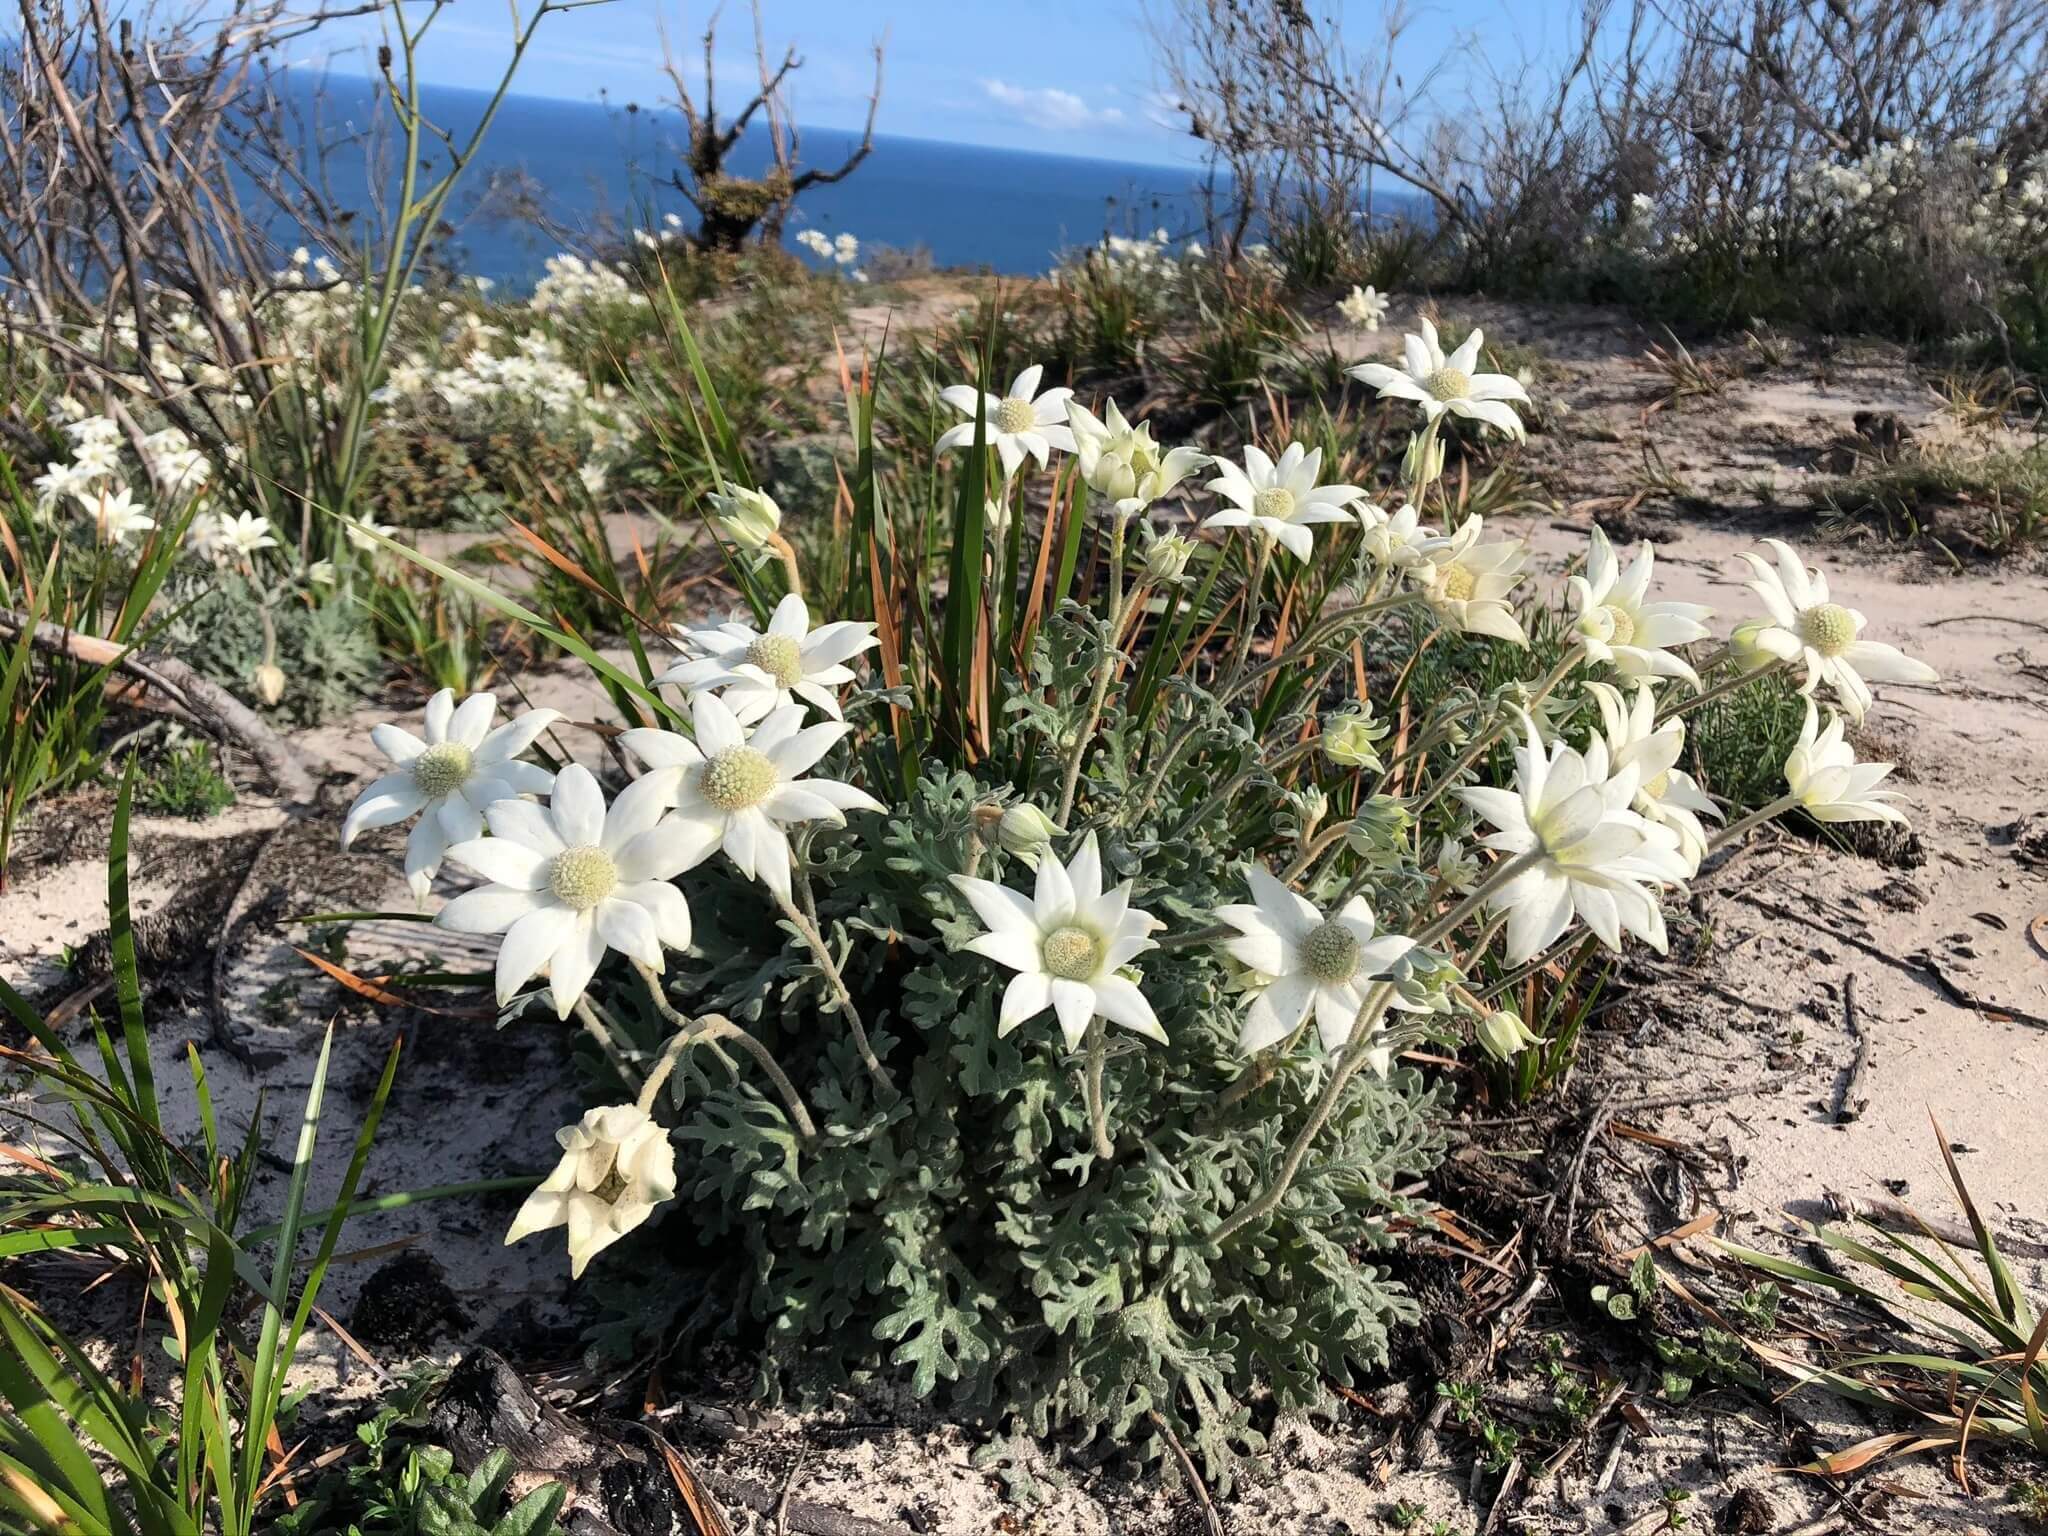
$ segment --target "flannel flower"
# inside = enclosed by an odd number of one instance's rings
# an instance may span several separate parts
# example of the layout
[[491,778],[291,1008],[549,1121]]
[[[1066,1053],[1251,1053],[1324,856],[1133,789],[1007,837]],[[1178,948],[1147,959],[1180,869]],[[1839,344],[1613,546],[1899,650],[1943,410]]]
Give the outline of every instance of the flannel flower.
[[1898,798],[1894,792],[1875,788],[1894,770],[1891,764],[1857,764],[1852,746],[1845,740],[1842,721],[1831,713],[1825,729],[1820,728],[1816,708],[1809,701],[1802,732],[1784,766],[1789,789],[1805,812],[1821,822],[1882,821],[1904,824],[1907,818],[1888,802]]
[[[1353,897],[1330,918],[1264,870],[1253,865],[1244,871],[1253,902],[1219,907],[1215,916],[1238,932],[1222,942],[1227,954],[1268,981],[1250,1004],[1239,1039],[1239,1051],[1248,1055],[1287,1038],[1313,1013],[1323,1049],[1334,1052],[1349,1040],[1372,983],[1384,979],[1414,946],[1413,940],[1397,935],[1376,936],[1374,913],[1361,897]],[[1411,1007],[1397,996],[1390,1000],[1395,1007]]]
[[1091,1019],[1097,1016],[1160,1043],[1167,1042],[1162,1026],[1135,982],[1119,973],[1133,958],[1155,946],[1148,934],[1159,924],[1149,913],[1129,908],[1130,881],[1104,893],[1099,849],[1092,832],[1069,864],[1048,852],[1037,863],[1035,891],[1031,898],[998,883],[961,875],[950,877],[987,928],[964,947],[1015,972],[1005,991],[999,1011],[998,1034],[1002,1036],[1050,1007],[1054,1010],[1068,1049],[1079,1048]]
[[843,721],[804,726],[801,706],[783,705],[771,711],[749,737],[729,707],[715,694],[701,693],[691,702],[694,737],[648,728],[625,731],[619,741],[653,770],[636,784],[657,784],[691,852],[693,864],[719,850],[746,877],[759,880],[786,901],[792,894],[792,855],[785,828],[813,820],[843,826],[847,810],[883,811],[887,808],[864,791],[839,781],[803,777],[850,729]]
[[1826,681],[1851,719],[1860,722],[1873,700],[1870,681],[1938,682],[1936,671],[1888,644],[1860,639],[1866,621],[1864,615],[1832,601],[1825,574],[1806,567],[1796,552],[1782,540],[1766,539],[1776,564],[1746,551],[1742,556],[1757,577],[1747,585],[1764,603],[1772,624],[1751,634],[1749,643],[1773,656],[1802,663],[1806,677],[1801,690],[1810,694],[1818,684]]
[[1290,443],[1276,462],[1254,444],[1245,446],[1243,467],[1224,458],[1212,460],[1218,476],[1207,485],[1233,505],[1204,519],[1205,528],[1247,527],[1275,541],[1304,562],[1313,554],[1312,524],[1356,522],[1349,505],[1365,496],[1360,488],[1346,484],[1318,485],[1322,449],[1306,449],[1299,443]]
[[508,1245],[540,1231],[565,1226],[572,1279],[580,1278],[592,1257],[644,1222],[658,1205],[675,1197],[675,1157],[667,1131],[636,1106],[623,1104],[592,1108],[575,1125],[556,1132],[563,1154],[553,1172],[527,1196],[504,1239]]
[[1420,404],[1426,418],[1433,422],[1446,412],[1482,422],[1517,440],[1525,436],[1524,426],[1509,402],[1531,403],[1526,390],[1514,377],[1476,371],[1484,333],[1475,327],[1462,344],[1447,356],[1442,350],[1435,325],[1426,317],[1420,320],[1421,335],[1405,334],[1403,364],[1398,368],[1372,361],[1348,369],[1351,376],[1377,390],[1381,396],[1408,399]]
[[496,996],[503,1006],[534,976],[545,971],[557,1017],[568,1018],[607,951],[615,949],[655,972],[664,969],[664,948],[688,948],[692,924],[685,896],[670,881],[704,856],[686,829],[664,819],[663,787],[644,778],[627,787],[608,808],[595,776],[578,763],[557,774],[548,806],[518,800],[500,800],[485,813],[492,834],[449,847],[447,858],[488,882],[454,897],[435,918],[439,925],[456,932],[503,935],[496,966]]
[[1699,687],[1697,673],[1669,648],[1706,638],[1712,610],[1704,605],[1671,601],[1646,601],[1655,559],[1652,547],[1646,540],[1624,570],[1603,530],[1593,527],[1584,573],[1568,579],[1576,634],[1590,660],[1607,663],[1626,677],[1679,677]]
[[677,663],[656,678],[656,683],[680,685],[688,694],[717,693],[742,725],[753,725],[776,708],[805,702],[833,720],[842,718],[836,689],[857,676],[845,663],[878,643],[874,624],[846,621],[810,628],[808,609],[800,596],[791,592],[779,602],[763,632],[739,620],[684,631],[680,643],[702,654]]
[[1510,963],[1521,964],[1557,941],[1578,916],[1610,949],[1619,950],[1624,931],[1641,937],[1661,954],[1667,946],[1657,885],[1683,880],[1686,869],[1676,834],[1653,823],[1631,808],[1641,782],[1633,765],[1610,773],[1605,742],[1596,736],[1582,753],[1557,740],[1545,752],[1533,722],[1524,714],[1525,742],[1516,748],[1517,778],[1512,791],[1476,785],[1458,791],[1467,805],[1497,829],[1479,842],[1506,855],[1530,858],[1530,864],[1490,895],[1492,909],[1507,912],[1506,947]]
[[484,812],[498,801],[549,793],[555,776],[544,768],[516,760],[560,714],[550,709],[531,710],[492,730],[498,700],[488,693],[472,694],[458,704],[453,689],[442,689],[428,700],[424,714],[424,740],[394,723],[373,727],[371,741],[395,768],[363,789],[345,816],[340,843],[346,850],[362,831],[420,815],[407,841],[404,872],[415,899],[424,899],[450,845],[478,837],[484,829]]
[[1035,458],[1043,469],[1052,450],[1076,452],[1077,444],[1067,418],[1071,389],[1063,387],[1038,392],[1043,373],[1042,364],[1023,369],[1004,396],[989,395],[970,385],[952,385],[941,391],[940,399],[970,419],[949,429],[937,441],[937,450],[972,449],[978,418],[983,420],[985,442],[998,453],[1006,481],[1014,476],[1026,457]]

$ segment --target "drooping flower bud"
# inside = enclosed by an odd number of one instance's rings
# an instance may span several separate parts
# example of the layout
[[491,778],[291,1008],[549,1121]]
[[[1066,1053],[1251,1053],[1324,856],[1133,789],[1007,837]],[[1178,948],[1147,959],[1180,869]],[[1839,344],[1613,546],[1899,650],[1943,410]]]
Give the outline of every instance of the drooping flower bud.
[[1321,740],[1323,753],[1333,762],[1342,766],[1362,768],[1377,772],[1385,768],[1375,748],[1390,733],[1388,724],[1376,719],[1369,701],[1361,701],[1357,706],[1327,717],[1323,721]]
[[1540,1038],[1530,1031],[1517,1012],[1506,1008],[1486,1014],[1479,1022],[1475,1036],[1483,1050],[1497,1061],[1508,1062],[1530,1045],[1542,1043]]
[[1411,433],[1408,447],[1404,454],[1402,472],[1404,484],[1413,487],[1431,484],[1443,474],[1445,451],[1440,435],[1435,432],[1421,433]]
[[1005,808],[997,825],[997,839],[1003,849],[1035,868],[1040,854],[1050,844],[1058,829],[1052,819],[1037,807],[1027,802]]
[[285,672],[274,663],[266,662],[257,666],[253,674],[252,682],[258,697],[265,706],[275,706],[283,697],[287,683]]

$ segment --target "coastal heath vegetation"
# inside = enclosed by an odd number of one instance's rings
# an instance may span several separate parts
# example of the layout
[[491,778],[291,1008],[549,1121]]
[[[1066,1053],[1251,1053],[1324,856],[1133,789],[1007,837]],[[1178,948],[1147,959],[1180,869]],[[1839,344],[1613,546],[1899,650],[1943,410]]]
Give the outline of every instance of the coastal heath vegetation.
[[[1226,457],[1163,442],[1109,398],[1085,403],[1034,365],[1004,376],[990,334],[976,376],[941,389],[950,413],[921,494],[890,496],[870,467],[847,483],[861,557],[821,587],[709,397],[704,428],[725,482],[711,503],[743,602],[724,622],[649,626],[637,677],[592,654],[622,718],[570,723],[538,710],[494,726],[494,700],[443,693],[373,735],[390,768],[355,801],[344,834],[408,823],[408,872],[470,877],[434,920],[458,932],[498,937],[498,1004],[561,1021],[565,1060],[587,1064],[589,1105],[508,1230],[508,1241],[556,1241],[612,1318],[599,1337],[622,1350],[646,1334],[756,1341],[764,1397],[901,1373],[912,1393],[993,1422],[1163,1455],[1175,1440],[1226,1486],[1270,1420],[1385,1360],[1390,1332],[1417,1313],[1386,1267],[1409,1183],[1439,1156],[1445,1100],[1411,1055],[1452,1050],[1510,1062],[1539,1038],[1505,1001],[1517,982],[1590,945],[1666,944],[1662,901],[1730,841],[1795,808],[1820,819],[1895,819],[1882,765],[1857,763],[1835,714],[1862,719],[1875,681],[1929,681],[1930,670],[1871,638],[1797,552],[1776,540],[1750,561],[1761,614],[1717,641],[1708,610],[1657,595],[1654,551],[1617,552],[1597,533],[1539,657],[1524,622],[1527,551],[1473,514],[1446,528],[1445,456],[1458,434],[1519,437],[1527,389],[1482,365],[1479,332],[1447,351],[1426,321],[1397,366],[1359,364],[1356,380],[1416,419],[1389,506],[1326,473],[1321,450],[1269,437]],[[1782,677],[1804,693],[1806,720],[1775,799],[1731,814],[1678,767],[1693,710]],[[527,763],[526,744],[579,726],[617,733],[610,763]],[[872,467],[880,371],[848,374],[855,463]],[[1424,653],[1467,646],[1487,662],[1424,697],[1408,686]],[[544,631],[543,619],[445,565],[436,573]]]

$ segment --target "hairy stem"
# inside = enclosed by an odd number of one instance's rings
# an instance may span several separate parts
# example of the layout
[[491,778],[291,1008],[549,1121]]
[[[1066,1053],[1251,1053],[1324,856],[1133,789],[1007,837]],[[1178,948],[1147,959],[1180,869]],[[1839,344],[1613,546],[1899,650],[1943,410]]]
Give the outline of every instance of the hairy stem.
[[1106,702],[1119,654],[1116,641],[1122,626],[1124,601],[1123,578],[1127,518],[1116,516],[1112,528],[1110,606],[1090,702],[1066,766],[1056,823],[1062,827],[1067,826],[1076,796],[1081,769]]
[[1109,1134],[1103,1084],[1106,1053],[1106,1021],[1098,1016],[1090,1020],[1085,1043],[1086,1057],[1084,1080],[1084,1094],[1094,1152],[1101,1159],[1108,1160],[1114,1157],[1114,1144]]
[[641,1091],[640,1107],[647,1111],[684,1048],[699,1041],[733,1040],[748,1052],[771,1080],[800,1136],[807,1141],[816,1139],[817,1129],[794,1085],[772,1053],[757,1037],[722,1014],[707,1014],[693,1020],[681,1014],[668,1000],[659,975],[643,964],[634,962],[660,1015],[679,1031]]
[[845,1015],[863,1065],[878,1089],[893,1096],[896,1092],[895,1084],[874,1053],[857,1007],[817,922],[807,875],[799,865],[796,875],[806,910],[801,910],[787,898],[777,892],[777,901],[786,918],[797,928],[829,983],[838,1007]]

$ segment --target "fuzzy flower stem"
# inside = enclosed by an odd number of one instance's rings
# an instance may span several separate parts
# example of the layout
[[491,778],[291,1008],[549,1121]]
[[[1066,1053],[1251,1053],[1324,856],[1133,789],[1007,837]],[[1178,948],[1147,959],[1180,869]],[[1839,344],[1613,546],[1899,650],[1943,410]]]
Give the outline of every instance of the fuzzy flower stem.
[[639,1108],[648,1109],[684,1049],[697,1041],[712,1042],[723,1039],[735,1041],[755,1059],[778,1092],[800,1136],[807,1142],[816,1138],[816,1127],[790,1079],[765,1045],[750,1032],[720,1014],[708,1014],[693,1020],[679,1013],[668,1001],[659,975],[644,965],[634,962],[658,1012],[678,1030],[640,1093]]
[[1496,864],[1487,875],[1463,900],[1416,935],[1416,944],[1426,946],[1448,937],[1497,890],[1546,856],[1542,848],[1538,847]]
[[1097,670],[1088,708],[1066,766],[1059,809],[1053,821],[1066,828],[1075,801],[1081,769],[1104,707],[1117,661],[1116,637],[1121,630],[1125,597],[1123,585],[1126,519],[1118,516],[1112,524],[1110,606]]
[[1313,1141],[1330,1118],[1352,1076],[1369,1058],[1375,1028],[1392,995],[1392,985],[1384,982],[1376,985],[1362,1004],[1353,1033],[1304,1125],[1290,1144],[1277,1174],[1264,1192],[1235,1211],[1208,1234],[1208,1242],[1219,1245],[1243,1227],[1270,1214],[1277,1207],[1304,1164]]
[[1218,702],[1226,702],[1234,696],[1244,672],[1263,607],[1263,582],[1270,561],[1274,540],[1255,535],[1256,545],[1246,589],[1245,614],[1242,631],[1234,648],[1227,674],[1217,691]]
[[[1476,733],[1466,749],[1418,803],[1408,808],[1411,815],[1417,822],[1428,808],[1459,780],[1466,770],[1513,728],[1514,717],[1503,710],[1491,725]],[[1575,645],[1568,647],[1557,663],[1539,684],[1527,702],[1531,711],[1544,700],[1571,671],[1582,657],[1582,649]]]
[[1084,1093],[1094,1151],[1097,1157],[1108,1160],[1114,1157],[1114,1144],[1109,1134],[1104,1093],[1104,1074],[1106,1054],[1106,1023],[1098,1016],[1090,1020],[1085,1044],[1086,1056],[1084,1080]]
[[778,532],[770,532],[766,538],[767,545],[775,550],[783,565],[789,592],[801,598],[804,590],[798,558],[794,548],[785,537]]
[[893,1096],[896,1092],[895,1085],[874,1053],[857,1008],[838,965],[817,923],[807,875],[799,864],[796,877],[808,913],[779,895],[777,899],[785,917],[796,927],[827,979],[840,1009],[845,1015],[862,1062],[878,1090]]
[[1683,716],[1740,689],[1748,684],[1782,672],[1793,664],[1790,660],[1780,658],[1753,670],[1741,671],[1711,688],[1660,712],[1660,719],[1671,719]]
[[1351,827],[1351,822],[1347,819],[1339,821],[1318,834],[1280,876],[1282,884],[1292,885],[1324,854],[1343,841]]
[[1293,744],[1264,763],[1255,761],[1240,769],[1209,795],[1170,835],[1168,841],[1178,841],[1186,838],[1211,815],[1227,806],[1244,784],[1261,771],[1276,772],[1316,749],[1319,743],[1316,738]]
[[1402,592],[1388,597],[1362,603],[1322,617],[1296,637],[1286,650],[1251,669],[1237,685],[1219,690],[1217,698],[1226,703],[1239,692],[1277,671],[1299,664],[1306,653],[1349,626],[1387,611],[1423,601],[1420,592]]
[[575,1012],[586,1033],[595,1041],[611,1066],[623,1082],[631,1084],[639,1075],[621,1051],[609,1030],[593,1010],[587,998],[578,998]]
[[1801,801],[1797,794],[1788,793],[1732,823],[1720,832],[1708,843],[1707,852],[1709,856],[1734,842],[1754,827],[1797,806]]

